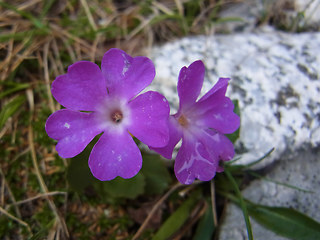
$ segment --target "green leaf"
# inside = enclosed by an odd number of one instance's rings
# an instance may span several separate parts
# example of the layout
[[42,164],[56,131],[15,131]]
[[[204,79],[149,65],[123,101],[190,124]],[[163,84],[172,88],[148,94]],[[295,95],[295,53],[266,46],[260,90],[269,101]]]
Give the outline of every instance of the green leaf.
[[320,239],[320,223],[305,215],[293,209],[278,207],[268,207],[251,203],[247,205],[248,207],[249,213],[255,220],[268,229],[274,232],[279,235],[292,239],[297,240],[301,240]]
[[[215,177],[215,189],[218,191],[229,192],[233,192],[234,190],[234,186],[228,179],[225,173],[218,173]],[[241,175],[236,175],[235,174],[234,179],[238,185],[240,185],[242,181],[243,176]],[[225,169],[224,171],[228,170],[231,171],[229,169],[225,167],[224,169]]]
[[[234,133],[230,134],[226,134],[226,135],[230,140],[232,143],[236,143],[234,142],[239,138],[240,134],[240,126]],[[240,115],[240,109],[238,100],[233,100],[234,108],[234,113],[236,113],[239,117]]]
[[152,239],[153,240],[164,240],[169,239],[169,237],[173,235],[176,231],[178,231],[181,227],[187,220],[189,218],[192,211],[194,207],[198,201],[201,197],[201,195],[200,191],[196,191],[170,216],[161,227]]
[[143,162],[142,169],[141,171],[144,176],[146,180],[145,191],[148,194],[160,194],[164,192],[168,187],[171,181],[172,180],[168,170],[164,163],[161,159],[159,155],[143,153],[142,155],[143,157]]
[[140,173],[137,174],[137,175],[132,178],[128,179],[124,179],[120,177],[115,178],[114,180],[102,182],[97,182],[95,183],[95,187],[97,188],[100,193],[104,193],[113,198],[121,198],[134,199],[140,195],[144,193],[145,181],[145,180],[144,176]]
[[17,111],[18,111],[22,104],[25,102],[26,98],[24,95],[21,95],[14,98],[9,102],[5,105],[3,107],[0,113],[0,129],[2,128],[8,119],[10,117]]
[[213,219],[212,205],[210,203],[209,206],[205,213],[200,220],[197,227],[193,240],[211,240],[212,238],[213,233],[215,229]]
[[10,87],[9,89],[4,91],[0,93],[0,99],[1,99],[6,96],[12,93],[28,88],[30,85],[27,83],[16,83],[15,86]]
[[98,138],[97,136],[85,149],[85,150],[78,155],[72,158],[68,166],[67,175],[67,179],[71,188],[76,191],[82,194],[84,190],[89,186],[93,184],[96,180],[93,176],[89,169],[88,162],[89,156],[93,146],[96,142]]

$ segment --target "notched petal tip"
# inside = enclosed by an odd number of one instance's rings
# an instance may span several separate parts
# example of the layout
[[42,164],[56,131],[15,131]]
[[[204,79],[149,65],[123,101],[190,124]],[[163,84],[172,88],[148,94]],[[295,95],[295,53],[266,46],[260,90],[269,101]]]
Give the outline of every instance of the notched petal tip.
[[87,113],[78,112],[66,109],[62,109],[50,115],[46,122],[45,129],[49,137],[58,141],[56,148],[59,155],[64,158],[68,158],[73,157],[81,153],[94,137],[100,133],[101,129],[96,125],[94,120],[91,114]]
[[126,179],[134,177],[140,170],[142,166],[142,158],[141,153],[139,149],[136,145],[132,138],[128,133],[124,133],[121,135],[113,135],[108,133],[104,133],[93,148],[89,158],[89,167],[94,177],[102,181],[108,181],[113,179],[119,176]]
[[223,82],[227,82],[227,83],[232,79],[228,77],[219,77],[218,82],[220,81]]
[[105,52],[103,57],[107,56],[106,57],[109,55],[118,54],[122,55],[123,54],[131,58],[133,58],[123,50],[118,48],[111,48],[106,52]]
[[205,68],[203,62],[200,60],[194,62],[187,67],[183,67],[180,71],[178,79],[177,89],[180,101],[179,106],[179,110],[188,108],[193,104],[194,104],[198,97],[200,93],[203,84],[205,72]]
[[106,82],[108,88],[109,94],[118,96],[119,97],[123,97],[129,101],[139,93],[147,86],[151,83],[155,76],[155,69],[154,65],[150,59],[142,56],[132,57],[123,51],[119,49],[111,49],[107,51],[103,57],[101,64],[101,68],[104,76],[105,76]]
[[226,90],[227,92],[228,83],[230,79],[231,78],[219,78],[219,79],[215,85],[197,102],[200,103],[207,100],[211,101],[215,100],[212,98],[218,98],[222,96],[225,96]]
[[202,60],[197,60],[195,61],[188,66],[189,70],[190,68],[193,69],[197,69],[197,71],[201,73],[201,72],[204,73],[205,71],[205,66]]
[[86,61],[79,61],[69,66],[67,73],[59,76],[54,80],[51,87],[51,91],[54,97],[59,103],[65,107],[73,110],[88,111],[94,111],[95,107],[107,96],[107,91],[105,81],[99,67],[94,63]]

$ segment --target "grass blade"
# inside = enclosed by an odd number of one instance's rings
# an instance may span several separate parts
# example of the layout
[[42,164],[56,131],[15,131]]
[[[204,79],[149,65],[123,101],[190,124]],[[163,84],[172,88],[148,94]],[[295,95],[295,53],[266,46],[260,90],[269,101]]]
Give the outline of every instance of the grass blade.
[[270,149],[264,156],[263,156],[257,160],[249,164],[245,165],[245,169],[249,168],[259,163],[265,159],[267,157],[273,152],[275,148]]
[[12,93],[28,88],[30,85],[27,83],[23,83],[21,84],[17,84],[9,89],[0,93],[0,99],[1,99],[6,96]]
[[25,101],[26,97],[23,95],[21,95],[16,97],[6,104],[2,109],[0,113],[0,129],[2,128],[8,119],[10,117],[18,110]]
[[235,180],[231,174],[227,169],[225,169],[225,173],[227,177],[233,186],[236,193],[239,199],[239,203],[242,210],[246,225],[248,237],[249,240],[253,240],[253,237],[251,225],[246,205],[239,188]]
[[212,206],[210,203],[209,206],[204,215],[200,220],[197,227],[193,240],[211,240],[212,238],[213,233],[215,229],[213,219],[213,215]]
[[230,163],[226,163],[225,165],[227,166],[230,171],[234,171],[236,170],[238,171],[247,169],[259,163],[265,159],[267,157],[273,152],[275,148],[270,149],[265,155],[264,155],[260,158],[255,161],[245,165],[240,164],[238,165],[234,164],[236,165],[230,165]]
[[320,223],[305,215],[293,209],[280,207],[268,207],[251,203],[247,205],[250,214],[255,220],[268,229],[274,232],[279,235],[292,239],[297,240],[301,240],[320,239]]
[[159,230],[152,239],[153,240],[165,240],[167,239],[180,229],[180,228],[184,223],[190,216],[190,214],[193,209],[193,208],[198,201],[200,197],[200,192],[198,191],[191,195],[189,199],[184,202],[165,222],[161,227]]
[[2,1],[0,1],[0,6],[4,6],[3,7],[11,10],[15,12],[25,18],[31,21],[36,28],[46,30],[44,29],[48,30],[48,28],[38,19],[33,16],[32,15],[31,13],[17,9],[15,6],[9,4]]

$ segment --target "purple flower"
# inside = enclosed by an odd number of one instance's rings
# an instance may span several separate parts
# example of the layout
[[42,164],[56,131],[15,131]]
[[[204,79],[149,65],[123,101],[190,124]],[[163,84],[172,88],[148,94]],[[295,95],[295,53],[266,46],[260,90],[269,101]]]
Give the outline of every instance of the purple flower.
[[46,132],[52,138],[58,141],[56,148],[59,155],[64,158],[73,157],[81,152],[95,136],[104,132],[93,148],[89,158],[89,166],[93,175],[101,181],[110,180],[118,176],[129,179],[138,173],[142,165],[142,157],[139,149],[131,137],[130,133],[147,145],[154,147],[163,147],[168,143],[169,135],[167,122],[169,115],[169,104],[163,96],[156,92],[151,91],[135,96],[151,83],[155,75],[154,65],[149,58],[140,56],[133,58],[120,49],[110,49],[103,57],[100,69],[96,64],[86,61],[77,62],[70,66],[67,73],[56,78],[52,85],[52,93],[56,100],[66,108],[53,113],[46,122]]
[[200,93],[204,79],[205,69],[202,61],[196,61],[188,67],[183,67],[180,72],[177,89],[180,101],[178,112],[169,118],[169,131],[170,137],[168,145],[162,148],[149,147],[169,159],[172,158],[172,153],[174,148],[182,137],[182,145],[176,157],[174,169],[176,176],[181,183],[186,184],[191,184],[196,178],[203,181],[211,180],[215,175],[215,173],[223,170],[219,163],[220,160],[225,161],[231,160],[234,155],[234,148],[232,142],[223,134],[228,134],[237,130],[240,124],[240,118],[233,112],[234,106],[231,100],[225,96],[229,78],[220,78],[213,88],[203,96],[200,100],[196,101]]

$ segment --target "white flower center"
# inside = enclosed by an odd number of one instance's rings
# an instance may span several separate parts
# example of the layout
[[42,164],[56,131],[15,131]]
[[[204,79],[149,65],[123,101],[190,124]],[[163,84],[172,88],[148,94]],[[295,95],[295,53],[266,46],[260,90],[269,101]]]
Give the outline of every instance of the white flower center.
[[104,131],[116,131],[121,133],[122,132],[127,129],[128,124],[129,126],[130,120],[130,110],[127,105],[127,103],[118,99],[111,99],[109,98],[102,104],[97,108],[97,118],[96,118],[100,126],[100,127],[104,129]]

